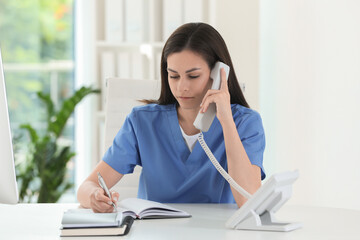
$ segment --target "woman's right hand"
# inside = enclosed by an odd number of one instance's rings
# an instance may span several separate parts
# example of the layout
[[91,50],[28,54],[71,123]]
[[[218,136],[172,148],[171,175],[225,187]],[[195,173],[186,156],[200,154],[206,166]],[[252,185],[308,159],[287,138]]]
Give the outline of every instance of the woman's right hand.
[[102,213],[106,213],[113,212],[114,210],[114,206],[113,208],[112,201],[117,207],[117,201],[119,198],[119,193],[118,193],[114,191],[111,192],[112,198],[112,200],[106,195],[104,190],[103,189],[99,187],[94,190],[90,195],[90,206],[93,211],[93,212]]

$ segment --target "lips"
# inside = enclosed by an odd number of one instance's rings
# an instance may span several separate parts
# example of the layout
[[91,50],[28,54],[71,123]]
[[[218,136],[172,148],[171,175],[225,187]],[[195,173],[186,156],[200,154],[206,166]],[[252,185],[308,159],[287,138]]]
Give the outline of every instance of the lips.
[[182,100],[186,100],[193,99],[193,97],[183,97],[179,96],[181,97],[177,97]]

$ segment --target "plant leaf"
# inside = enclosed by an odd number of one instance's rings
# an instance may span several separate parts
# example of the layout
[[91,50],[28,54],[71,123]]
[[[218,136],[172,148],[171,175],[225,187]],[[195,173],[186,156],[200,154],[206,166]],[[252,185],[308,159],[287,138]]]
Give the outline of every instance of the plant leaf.
[[19,126],[21,127],[20,128],[27,130],[30,136],[32,142],[35,143],[37,142],[39,138],[37,132],[36,134],[36,130],[29,124],[23,124]]
[[76,106],[83,98],[89,94],[94,93],[100,93],[100,90],[91,88],[92,87],[82,87],[76,91],[73,96],[65,100],[60,110],[55,116],[55,121],[50,121],[48,128],[48,130],[54,133],[56,137],[59,137],[69,117],[70,117],[74,110]]
[[47,120],[49,124],[51,120],[51,119],[54,114],[54,105],[49,94],[45,94],[41,92],[37,92],[37,96],[44,102],[47,108],[47,115],[48,113]]

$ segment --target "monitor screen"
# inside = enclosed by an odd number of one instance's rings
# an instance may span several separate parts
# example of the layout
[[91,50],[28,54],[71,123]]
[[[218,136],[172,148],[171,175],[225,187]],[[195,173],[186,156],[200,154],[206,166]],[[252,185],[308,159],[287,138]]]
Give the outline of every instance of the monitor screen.
[[1,48],[0,50],[0,132],[1,130],[0,139],[0,203],[11,204],[16,204],[18,201],[18,192],[16,180],[12,142],[10,126],[6,93],[5,83],[1,53]]

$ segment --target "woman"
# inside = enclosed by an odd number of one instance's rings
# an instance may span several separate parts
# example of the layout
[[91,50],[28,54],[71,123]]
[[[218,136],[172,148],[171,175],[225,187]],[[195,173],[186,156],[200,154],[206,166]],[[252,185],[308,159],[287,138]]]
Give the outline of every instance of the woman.
[[[98,184],[96,172],[100,172],[109,188],[116,184],[124,174],[132,173],[136,165],[143,166],[139,184],[138,197],[160,202],[205,203],[236,203],[239,207],[247,200],[229,185],[215,169],[196,139],[200,131],[192,125],[199,111],[205,113],[210,103],[216,103],[217,114],[208,132],[204,133],[204,139],[219,162],[228,172],[237,183],[250,193],[254,193],[261,185],[261,180],[265,178],[262,163],[265,140],[261,119],[258,113],[250,109],[240,89],[226,44],[218,32],[206,23],[189,23],[180,27],[169,37],[163,49],[161,61],[161,93],[158,100],[147,101],[147,105],[134,108],[127,118],[114,140],[113,144],[104,155],[103,159],[80,187],[78,191],[78,199],[82,206],[91,208],[96,212],[109,212],[113,210],[112,203]],[[221,86],[219,90],[211,90],[212,81],[210,71],[218,60],[230,66],[228,82],[226,79],[225,70],[221,69]],[[114,192],[112,201],[116,204],[119,194]]]

